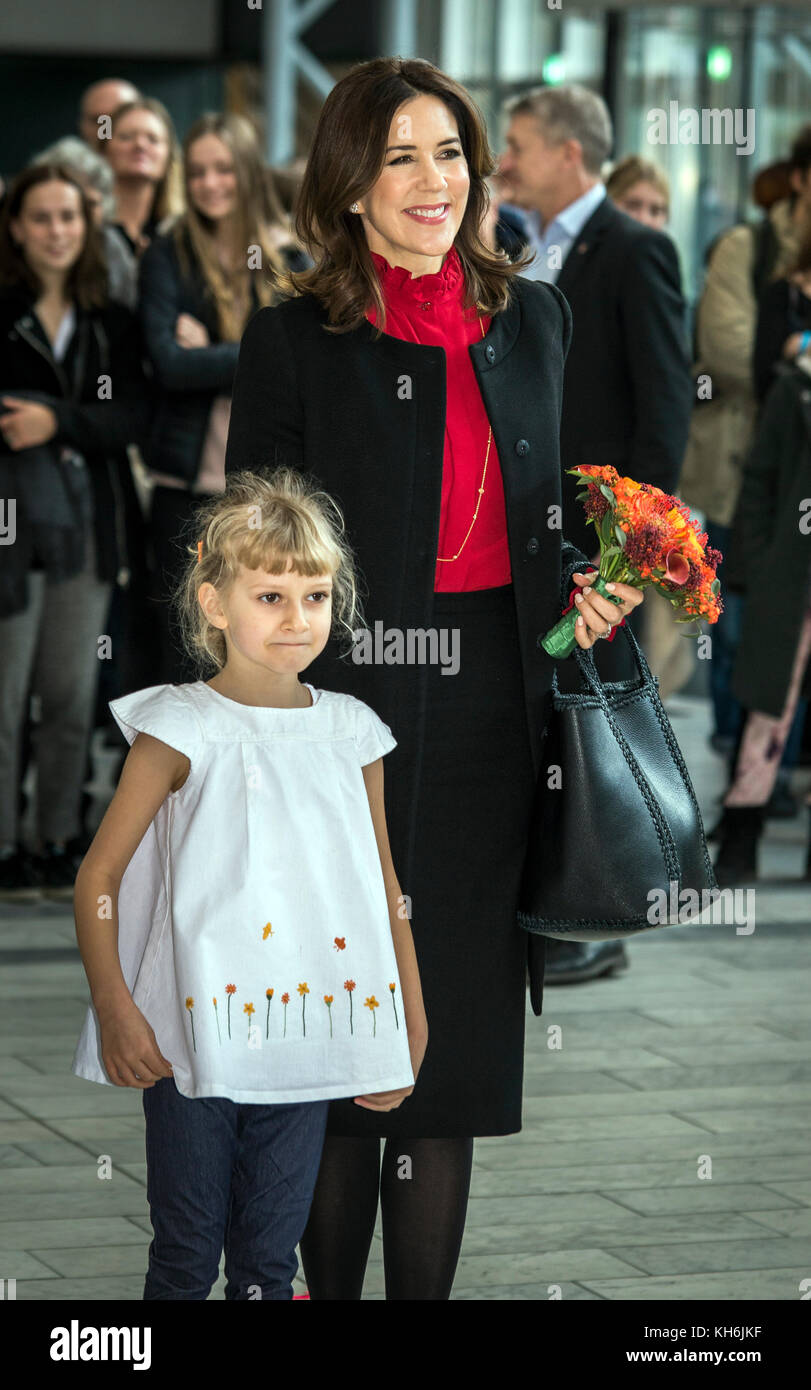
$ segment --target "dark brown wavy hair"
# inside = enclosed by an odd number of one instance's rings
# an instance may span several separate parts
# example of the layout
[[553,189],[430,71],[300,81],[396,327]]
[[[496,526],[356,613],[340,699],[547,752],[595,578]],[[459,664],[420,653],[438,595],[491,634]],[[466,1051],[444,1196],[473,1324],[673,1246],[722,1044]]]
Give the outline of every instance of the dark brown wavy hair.
[[471,180],[467,205],[454,243],[465,275],[466,307],[476,304],[488,315],[505,309],[510,299],[512,278],[532,257],[528,251],[512,262],[502,252],[492,252],[481,239],[479,229],[490,199],[485,180],[495,167],[483,116],[463,86],[426,60],[383,57],[358,64],[332,88],[321,110],[297,203],[296,230],[315,262],[314,267],[279,278],[280,289],[291,295],[312,294],[328,309],[327,332],[340,333],[359,327],[372,304],[377,309],[378,337],[386,315],[377,277],[360,216],[349,212],[350,204],[366,195],[383,170],[391,122],[401,104],[425,93],[441,99],[455,120]]
[[83,311],[103,307],[107,300],[107,273],[101,236],[94,222],[92,210],[85,188],[75,173],[63,164],[34,164],[20,172],[11,185],[0,216],[0,285],[7,287],[23,284],[38,295],[43,291],[40,279],[28,263],[22,249],[12,236],[10,225],[19,215],[29,189],[46,182],[61,181],[76,189],[79,195],[85,226],[84,242],[80,254],[68,272],[65,288],[66,293]]

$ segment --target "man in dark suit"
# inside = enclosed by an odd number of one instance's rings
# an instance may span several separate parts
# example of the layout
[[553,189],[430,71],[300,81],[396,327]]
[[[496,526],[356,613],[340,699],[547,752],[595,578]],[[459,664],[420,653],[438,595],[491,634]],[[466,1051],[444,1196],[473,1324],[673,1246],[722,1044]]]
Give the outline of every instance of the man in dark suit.
[[[561,426],[562,534],[596,561],[596,536],[575,496],[577,481],[564,471],[580,464],[613,465],[619,472],[670,491],[676,488],[687,441],[692,392],[678,260],[671,238],[628,217],[608,199],[599,173],[611,150],[613,135],[609,111],[600,97],[582,86],[537,88],[507,103],[510,121],[498,176],[509,202],[523,209],[534,259],[524,272],[529,278],[555,282],[569,301],[573,316],[573,337],[565,368]],[[548,983],[587,980],[628,964],[622,943],[564,943],[548,940],[546,976]],[[626,644],[620,640],[597,648],[594,657],[603,680],[615,680],[635,674]]]
[[[599,172],[610,152],[613,137],[609,113],[601,98],[586,88],[573,85],[537,89],[508,103],[511,118],[499,172],[510,201],[523,209],[536,259],[524,272],[530,278],[556,282],[573,308],[573,338],[565,369],[561,438],[562,468],[567,469],[582,463],[613,465],[621,472],[671,491],[676,487],[686,445],[692,395],[679,267],[675,246],[667,234],[648,228],[620,211],[607,196]],[[594,533],[575,498],[576,480],[563,473],[563,534],[588,553],[594,554]]]

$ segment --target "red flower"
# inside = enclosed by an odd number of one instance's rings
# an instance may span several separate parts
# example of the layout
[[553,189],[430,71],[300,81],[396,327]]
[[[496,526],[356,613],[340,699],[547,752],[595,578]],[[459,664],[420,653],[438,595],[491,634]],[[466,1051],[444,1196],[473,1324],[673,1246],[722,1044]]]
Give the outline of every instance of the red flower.
[[675,548],[671,548],[665,555],[665,577],[674,584],[680,586],[684,585],[689,576],[689,562],[682,553]]

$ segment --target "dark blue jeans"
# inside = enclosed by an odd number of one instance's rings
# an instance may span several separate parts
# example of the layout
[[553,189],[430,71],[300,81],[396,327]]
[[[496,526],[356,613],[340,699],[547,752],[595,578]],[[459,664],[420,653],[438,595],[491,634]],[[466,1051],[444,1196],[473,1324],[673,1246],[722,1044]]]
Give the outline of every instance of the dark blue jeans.
[[187,1098],[180,1094],[172,1078],[164,1078],[142,1092],[146,1126],[147,1193],[153,1230],[144,1300],[205,1300],[218,1276],[220,1256],[225,1250],[226,1300],[291,1300],[292,1282],[297,1270],[296,1246],[305,1229],[321,1158],[329,1101],[271,1105],[238,1103],[222,1098]]

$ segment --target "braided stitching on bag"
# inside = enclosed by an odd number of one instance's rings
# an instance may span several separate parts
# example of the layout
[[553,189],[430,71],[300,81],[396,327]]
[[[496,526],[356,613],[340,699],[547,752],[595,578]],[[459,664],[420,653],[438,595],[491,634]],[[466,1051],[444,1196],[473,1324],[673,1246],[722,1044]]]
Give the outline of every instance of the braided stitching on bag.
[[702,851],[706,875],[712,888],[718,888],[713,865],[709,853],[704,830],[703,820],[691,780],[681,750],[661,701],[657,690],[652,703],[672,757],[682,776],[696,814],[701,835]]
[[565,930],[584,929],[600,929],[613,930],[618,925],[640,927],[650,927],[651,931],[664,927],[665,923],[651,924],[646,916],[640,915],[615,919],[556,919],[538,918],[519,910],[517,914],[519,924],[529,930],[540,927],[547,929],[559,927]]
[[[635,700],[645,698],[650,694],[651,702],[668,748],[676,766],[680,772],[695,812],[701,833],[703,862],[709,883],[714,887],[718,887],[705,836],[703,820],[692,782],[679,745],[661,701],[657,680],[652,674],[645,660],[645,670],[639,660],[640,651],[632,632],[626,629],[627,634],[631,640],[646,684],[641,688],[632,680],[614,683],[614,691],[622,691],[613,698],[613,709],[622,709]],[[553,673],[553,687],[555,704],[562,708],[572,705],[589,708],[603,707],[602,701],[594,694],[590,703],[584,704],[584,695],[560,693],[558,686],[556,669]],[[567,565],[567,579],[563,585],[568,590],[571,580],[571,576],[578,567],[578,562]]]
[[[593,656],[577,647],[574,653],[582,674],[599,704],[624,756],[649,812],[658,839],[669,880],[680,882],[681,872],[674,840],[660,808],[642,771],[624,736],[616,724],[601,682],[596,672]],[[624,628],[629,640],[643,680],[643,686],[639,694],[655,693],[652,675],[645,659],[630,629]],[[556,675],[553,671],[553,688],[558,698]]]

